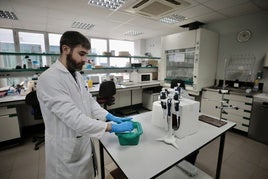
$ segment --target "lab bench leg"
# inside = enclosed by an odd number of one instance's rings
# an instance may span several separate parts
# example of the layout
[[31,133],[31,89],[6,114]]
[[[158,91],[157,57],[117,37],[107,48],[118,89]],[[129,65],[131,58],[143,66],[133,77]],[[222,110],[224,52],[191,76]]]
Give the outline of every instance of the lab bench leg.
[[100,165],[101,169],[100,174],[101,172],[101,179],[105,179],[105,173],[104,158],[104,152],[102,143],[99,141],[99,145],[100,157]]
[[224,148],[225,138],[225,133],[221,135],[220,142],[218,157],[217,167],[216,172],[216,179],[219,179],[220,177],[221,171],[222,161]]

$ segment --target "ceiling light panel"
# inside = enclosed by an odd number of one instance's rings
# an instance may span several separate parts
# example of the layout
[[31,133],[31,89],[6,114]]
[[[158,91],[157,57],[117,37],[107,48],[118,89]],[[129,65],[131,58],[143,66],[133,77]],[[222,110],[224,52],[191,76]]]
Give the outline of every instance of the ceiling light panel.
[[114,10],[119,9],[117,8],[121,7],[121,5],[122,5],[128,0],[89,0],[88,4],[91,5],[98,6]]
[[139,32],[132,30],[128,31],[123,34],[126,36],[137,36],[143,34],[143,32]]
[[76,28],[81,29],[88,30],[92,29],[95,25],[94,24],[86,23],[76,21],[74,22],[73,22],[71,26],[72,28]]
[[18,19],[14,12],[4,11],[5,10],[0,10],[0,18],[3,18],[13,20],[18,20]]
[[187,19],[185,16],[180,15],[176,14],[172,14],[172,15],[165,17],[162,18],[161,17],[160,22],[171,24],[178,23],[183,21]]

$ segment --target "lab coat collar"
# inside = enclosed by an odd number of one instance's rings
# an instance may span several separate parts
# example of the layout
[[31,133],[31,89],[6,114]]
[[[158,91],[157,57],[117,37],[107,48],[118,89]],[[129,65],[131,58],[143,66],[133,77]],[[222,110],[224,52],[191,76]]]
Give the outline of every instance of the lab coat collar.
[[60,70],[64,72],[69,73],[69,72],[65,66],[59,61],[59,58],[55,63],[55,67]]
[[[55,62],[55,64],[56,68],[64,72],[69,73],[71,74],[65,66],[61,63],[59,59]],[[75,73],[78,73],[76,70]],[[77,76],[77,75],[76,74],[76,76]]]

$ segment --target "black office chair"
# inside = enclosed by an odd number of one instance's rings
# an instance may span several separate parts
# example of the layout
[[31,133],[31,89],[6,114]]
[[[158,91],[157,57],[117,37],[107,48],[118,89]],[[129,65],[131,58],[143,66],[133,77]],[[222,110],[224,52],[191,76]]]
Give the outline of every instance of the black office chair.
[[114,104],[115,99],[114,96],[116,93],[116,87],[114,82],[112,81],[105,81],[100,84],[99,93],[97,97],[97,101],[99,104],[103,104],[104,105],[104,109],[107,109],[107,106],[109,106],[113,104]]
[[[35,120],[43,120],[42,115],[39,103],[37,96],[36,91],[31,91],[33,92],[28,93],[26,96],[25,100],[26,104],[31,106],[32,108],[32,113],[34,117]],[[45,142],[45,138],[44,134],[41,136],[34,136],[33,138],[33,142],[35,142],[35,146],[34,149],[37,150],[38,150],[41,145]]]
[[173,88],[178,86],[178,83],[180,83],[180,87],[184,89],[185,89],[185,82],[183,80],[179,79],[173,79],[171,82],[171,86],[169,87]]

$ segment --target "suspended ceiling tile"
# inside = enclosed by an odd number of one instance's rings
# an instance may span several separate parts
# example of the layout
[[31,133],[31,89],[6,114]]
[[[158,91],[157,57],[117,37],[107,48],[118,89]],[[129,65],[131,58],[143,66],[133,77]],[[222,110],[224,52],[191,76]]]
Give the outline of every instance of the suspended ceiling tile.
[[112,12],[114,13],[110,13],[106,18],[108,18],[113,21],[124,22],[126,22],[134,18],[135,17],[134,15],[123,12]]
[[0,21],[1,27],[8,28],[23,28],[22,23],[20,21],[5,19],[1,19]]
[[263,10],[268,9],[268,1],[266,0],[251,0],[252,4],[253,3],[261,9]]
[[197,5],[197,6],[190,8],[184,11],[179,15],[181,15],[185,16],[187,18],[191,18],[204,15],[210,13],[214,11],[202,5]]
[[22,6],[20,5],[28,6],[32,6],[42,8],[48,7],[47,6],[50,2],[50,4],[54,4],[52,3],[56,1],[57,0],[9,0],[12,4],[13,5],[17,5]]
[[209,22],[213,22],[223,20],[227,18],[227,17],[222,14],[216,12],[212,12],[214,13],[207,14],[203,16],[195,17],[195,20],[198,21],[206,23]]
[[242,4],[228,8],[219,10],[219,12],[229,17],[233,17],[252,13],[259,11],[258,10],[257,6],[256,6],[251,3],[244,3]]
[[205,2],[210,1],[212,0],[194,0],[200,3],[204,3]]
[[235,6],[242,3],[248,2],[250,0],[210,0],[212,1],[208,1],[203,4],[210,8],[215,10],[224,9],[230,7]]

